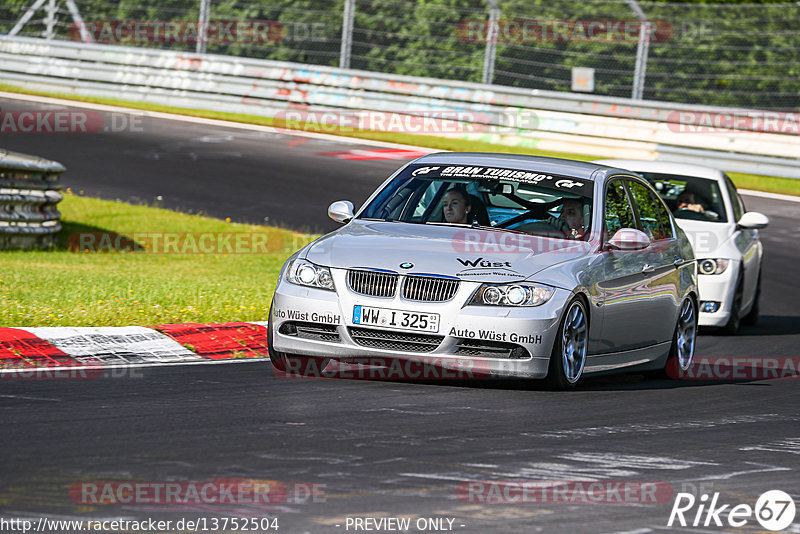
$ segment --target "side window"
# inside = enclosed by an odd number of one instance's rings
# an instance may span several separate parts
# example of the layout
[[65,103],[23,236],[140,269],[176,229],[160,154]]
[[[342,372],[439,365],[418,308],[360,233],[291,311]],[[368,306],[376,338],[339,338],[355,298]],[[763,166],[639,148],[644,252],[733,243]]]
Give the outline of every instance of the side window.
[[415,220],[419,220],[423,217],[431,203],[435,198],[439,187],[441,187],[441,182],[435,181],[431,181],[430,185],[426,188],[424,190],[414,210],[413,217]]
[[665,231],[661,224],[661,218],[656,202],[651,193],[650,189],[640,182],[633,180],[627,180],[628,185],[638,214],[641,225],[641,230],[653,241],[665,238]]
[[669,239],[674,238],[673,230],[669,212],[663,200],[657,196],[656,196],[654,200],[658,211],[663,235],[660,239]]
[[741,199],[731,179],[726,175],[724,175],[725,182],[731,201],[734,218],[737,223],[745,212],[745,209]]
[[635,221],[622,180],[618,179],[610,182],[607,186],[605,200],[605,227],[607,234],[608,239],[621,228],[636,228]]

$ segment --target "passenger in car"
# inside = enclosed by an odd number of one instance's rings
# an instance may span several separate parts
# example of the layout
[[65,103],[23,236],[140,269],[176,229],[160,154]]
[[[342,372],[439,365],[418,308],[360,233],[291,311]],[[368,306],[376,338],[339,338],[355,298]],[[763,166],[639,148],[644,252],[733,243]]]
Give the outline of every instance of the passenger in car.
[[443,214],[446,222],[451,223],[469,224],[468,216],[471,210],[471,206],[468,193],[464,189],[455,187],[447,191],[443,198]]

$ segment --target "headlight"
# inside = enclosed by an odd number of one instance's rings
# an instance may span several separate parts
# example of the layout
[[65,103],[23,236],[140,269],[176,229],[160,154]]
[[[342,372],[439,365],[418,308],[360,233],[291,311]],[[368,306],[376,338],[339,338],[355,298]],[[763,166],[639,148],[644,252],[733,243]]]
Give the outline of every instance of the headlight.
[[553,294],[554,288],[540,284],[518,283],[516,284],[494,285],[485,284],[480,287],[469,304],[478,305],[519,306],[538,306],[543,304],[549,300]]
[[294,284],[325,289],[330,290],[334,290],[333,280],[330,271],[327,267],[318,266],[305,260],[295,259],[292,263],[287,271],[286,280]]
[[717,275],[723,273],[727,268],[729,264],[729,259],[705,259],[698,261],[698,271],[700,274],[713,275]]

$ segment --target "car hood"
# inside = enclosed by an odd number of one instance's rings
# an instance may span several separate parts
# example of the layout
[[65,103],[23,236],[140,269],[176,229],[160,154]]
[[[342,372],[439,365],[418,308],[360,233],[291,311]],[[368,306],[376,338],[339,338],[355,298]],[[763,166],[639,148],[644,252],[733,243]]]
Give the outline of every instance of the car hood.
[[731,238],[735,228],[734,223],[728,223],[692,220],[688,219],[681,219],[675,218],[677,225],[686,233],[687,237],[691,243],[697,257],[709,257],[714,255],[721,248],[728,243]]
[[[316,264],[338,268],[366,268],[381,269],[409,274],[436,274],[483,282],[503,282],[526,279],[545,268],[582,257],[591,249],[589,243],[545,238],[507,232],[455,227],[394,222],[354,220],[343,228],[318,240],[307,249],[305,257]],[[411,263],[409,268],[400,267]]]

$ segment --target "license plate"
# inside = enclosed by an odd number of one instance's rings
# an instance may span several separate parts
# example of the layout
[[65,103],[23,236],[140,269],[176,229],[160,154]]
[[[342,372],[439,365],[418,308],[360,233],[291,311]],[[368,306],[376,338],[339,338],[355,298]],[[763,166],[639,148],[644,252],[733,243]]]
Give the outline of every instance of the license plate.
[[414,312],[356,305],[353,311],[353,324],[379,327],[402,330],[430,332],[436,333],[439,329],[439,314]]

